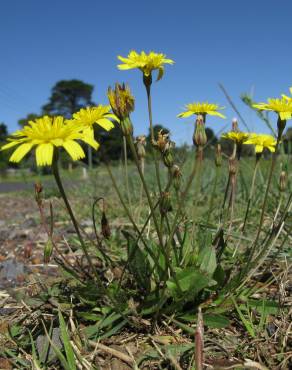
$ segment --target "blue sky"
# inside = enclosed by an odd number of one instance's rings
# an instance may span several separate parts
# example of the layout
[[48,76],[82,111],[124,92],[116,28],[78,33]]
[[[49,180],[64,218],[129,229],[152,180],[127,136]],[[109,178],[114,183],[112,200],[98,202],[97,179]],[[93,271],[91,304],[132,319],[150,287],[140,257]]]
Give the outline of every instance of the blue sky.
[[106,88],[118,81],[129,83],[136,98],[136,110],[133,115],[136,134],[146,133],[148,129],[146,97],[139,70],[119,71],[116,67],[118,54],[126,56],[131,49],[162,52],[175,61],[175,66],[167,66],[164,78],[153,86],[153,106],[154,122],[162,124],[171,129],[173,137],[177,142],[190,142],[193,128],[193,119],[179,119],[175,116],[183,110],[185,103],[208,100],[225,106],[228,119],[209,118],[207,124],[217,132],[230,123],[235,115],[218,86],[218,82],[222,82],[252,130],[259,132],[268,130],[238,98],[242,92],[252,92],[257,102],[287,92],[292,83],[292,29],[291,24],[292,0],[271,1],[263,0],[228,1],[164,0],[114,0],[110,1],[96,0],[1,0],[0,5],[0,39],[1,51],[0,74],[0,121],[6,122],[11,132],[17,128],[17,120],[32,112],[39,113],[41,106],[47,102],[51,88],[58,80],[77,78],[94,85],[94,102],[106,104]]

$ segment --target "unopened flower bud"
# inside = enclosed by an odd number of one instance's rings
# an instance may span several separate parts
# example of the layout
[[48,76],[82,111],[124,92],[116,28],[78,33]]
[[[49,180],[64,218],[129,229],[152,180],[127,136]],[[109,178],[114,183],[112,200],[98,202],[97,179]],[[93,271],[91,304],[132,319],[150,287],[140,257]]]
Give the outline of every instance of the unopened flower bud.
[[161,194],[160,205],[160,210],[161,214],[165,215],[168,212],[172,211],[172,207],[170,199],[170,193],[168,192],[164,192]]
[[131,93],[129,86],[124,84],[121,85],[118,83],[115,84],[115,88],[113,91],[109,86],[108,91],[108,98],[111,106],[114,113],[121,121],[129,116],[130,114],[134,109],[135,100]]
[[280,175],[279,182],[279,188],[280,192],[284,192],[285,191],[287,187],[287,180],[288,182],[287,173],[286,171],[282,171]]
[[37,201],[38,205],[40,205],[42,201],[42,194],[43,188],[41,183],[39,182],[37,183],[35,183],[35,195],[36,203]]
[[111,235],[110,227],[105,213],[103,210],[101,220],[101,232],[103,236],[108,240]]
[[222,163],[222,154],[221,145],[219,144],[218,143],[216,148],[215,155],[215,163],[216,167],[221,167]]
[[198,115],[197,119],[196,120],[196,125],[193,137],[193,144],[199,147],[203,147],[207,142],[207,138],[206,134],[205,129],[204,119],[202,115]]
[[171,168],[173,166],[174,162],[173,155],[171,150],[169,150],[165,151],[162,155],[163,161],[166,167]]
[[235,175],[237,170],[237,159],[233,157],[230,157],[229,160],[229,174],[231,175]]
[[135,145],[137,153],[138,159],[140,160],[144,158],[145,158],[146,154],[145,145],[146,147],[146,137],[145,135],[141,135],[136,138]]
[[173,181],[173,185],[176,190],[179,190],[181,185],[181,182],[182,174],[180,169],[179,166],[175,165],[173,165],[172,170]]
[[232,131],[237,132],[239,132],[238,123],[238,122],[237,118],[233,118],[232,123]]
[[122,132],[124,136],[131,136],[133,133],[133,126],[131,121],[129,117],[126,117],[120,121],[120,125]]
[[44,248],[44,253],[43,257],[44,259],[44,263],[47,264],[51,261],[50,260],[53,250],[53,244],[51,240],[49,239],[46,244]]

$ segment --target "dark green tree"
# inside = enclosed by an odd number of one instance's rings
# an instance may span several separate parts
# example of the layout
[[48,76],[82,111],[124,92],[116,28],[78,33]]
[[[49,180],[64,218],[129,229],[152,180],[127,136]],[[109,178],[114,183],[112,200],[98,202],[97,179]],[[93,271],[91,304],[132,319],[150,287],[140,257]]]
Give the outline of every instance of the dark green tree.
[[8,130],[6,124],[2,122],[1,124],[0,122],[0,141],[2,144],[3,140],[4,142],[5,140],[8,135]]
[[80,80],[72,79],[74,80],[62,80],[58,82],[53,86],[49,102],[42,107],[42,113],[50,115],[61,115],[67,118],[71,118],[71,115],[80,109],[85,106],[93,105],[92,99],[93,85],[84,82]]
[[[9,154],[6,152],[8,151],[0,151],[0,175],[3,176],[7,167],[8,167],[8,162]],[[5,140],[8,135],[8,130],[6,124],[2,122],[1,124],[0,122],[0,148],[5,142]]]
[[34,113],[30,113],[24,118],[22,118],[18,120],[18,124],[21,128],[22,127],[27,124],[30,120],[34,120],[40,117],[38,116],[40,115],[38,115]]

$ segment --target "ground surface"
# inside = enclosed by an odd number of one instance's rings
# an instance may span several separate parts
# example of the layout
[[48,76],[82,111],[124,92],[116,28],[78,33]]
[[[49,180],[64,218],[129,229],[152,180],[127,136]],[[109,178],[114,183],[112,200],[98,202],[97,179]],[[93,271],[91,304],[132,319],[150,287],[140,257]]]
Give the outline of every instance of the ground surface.
[[[39,309],[18,298],[17,295],[28,294],[34,296],[34,289],[38,290],[38,284],[43,281],[47,282],[58,277],[60,270],[53,258],[47,266],[43,262],[43,251],[48,238],[40,219],[39,211],[34,198],[33,183],[13,183],[5,182],[0,187],[0,315],[0,335],[6,333],[8,323],[17,322],[19,316],[27,318],[27,327],[33,324],[34,314],[42,315]],[[255,338],[251,337],[234,310],[229,314],[230,326],[223,328],[205,328],[205,346],[206,362],[210,369],[251,368],[263,370],[269,369],[262,364],[268,362],[272,363],[271,369],[288,369],[288,362],[292,354],[289,348],[289,333],[291,326],[287,320],[290,315],[270,313],[264,331],[258,332]],[[84,353],[85,358],[105,370],[131,369],[135,359],[140,358],[145,351],[159,353],[171,367],[161,367],[173,369],[187,369],[187,366],[177,364],[175,359],[179,348],[193,351],[195,327],[194,323],[190,325],[187,333],[183,327],[177,326],[168,318],[152,332],[148,331],[150,323],[146,320],[141,322],[142,332],[126,329],[119,333],[103,340],[101,346],[93,343],[91,350]],[[44,184],[49,196],[45,202],[47,208],[51,201],[55,215],[55,237],[60,247],[69,259],[80,252],[68,250],[66,243],[75,234],[72,225],[64,215],[63,205],[50,180]],[[273,284],[268,285],[260,294],[274,301],[282,300],[284,309],[291,307],[289,278],[285,269],[285,261],[279,261],[279,265],[274,266],[273,272],[276,278]],[[90,235],[93,231],[91,221],[88,217],[90,209],[83,206],[92,200],[91,193],[105,195],[111,193],[106,182],[98,182],[104,186],[90,191],[84,187],[79,187],[77,200],[71,193],[71,199],[83,229]],[[156,357],[139,369],[158,369]],[[119,216],[118,222],[112,217],[111,222],[114,230],[127,222]],[[0,369],[12,369],[12,365],[0,356]],[[119,211],[115,207],[116,198],[112,196],[108,199],[112,206],[112,212],[114,216]],[[259,277],[255,280],[260,286],[264,286]],[[41,348],[42,335],[36,345]],[[32,359],[25,353],[23,358]],[[48,369],[62,369],[59,367],[51,367]],[[249,359],[254,362],[248,366]],[[55,302],[51,302],[53,309]],[[58,339],[59,332],[55,332]],[[8,190],[12,192],[1,193]]]

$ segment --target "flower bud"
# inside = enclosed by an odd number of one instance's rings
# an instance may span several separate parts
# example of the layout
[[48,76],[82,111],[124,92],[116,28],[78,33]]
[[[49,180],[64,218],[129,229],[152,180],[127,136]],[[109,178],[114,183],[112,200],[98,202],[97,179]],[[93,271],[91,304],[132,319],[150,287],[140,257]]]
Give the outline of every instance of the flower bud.
[[101,232],[103,236],[104,237],[108,240],[111,235],[110,227],[105,213],[103,210],[101,220]]
[[35,198],[38,205],[40,205],[42,201],[42,194],[43,188],[41,183],[39,182],[37,183],[35,183]]
[[168,212],[172,211],[172,207],[170,199],[170,193],[168,192],[162,192],[160,202],[160,211],[162,215],[164,215]]
[[146,137],[145,135],[141,135],[136,137],[135,145],[137,153],[138,159],[140,160],[144,158],[145,158],[146,154],[145,145],[146,147]]
[[239,132],[238,123],[238,122],[237,118],[233,118],[232,123],[232,130],[230,131]]
[[121,120],[122,120],[128,117],[130,113],[134,110],[134,105],[135,101],[134,98],[131,93],[129,86],[124,84],[121,85],[117,83],[115,84],[115,88],[113,91],[109,86],[108,91],[108,98],[113,111],[116,116]]
[[51,240],[52,239],[49,239],[46,244],[44,250],[44,256],[43,254],[44,263],[47,264],[51,261],[50,260],[53,250],[53,244]]
[[217,144],[215,154],[215,163],[216,167],[221,167],[222,165],[222,154],[221,145],[219,144]]
[[287,173],[286,171],[282,171],[280,175],[279,182],[279,188],[280,192],[284,192],[286,190],[287,186],[288,179],[287,177]]
[[204,119],[202,115],[198,115],[197,119],[196,120],[196,125],[193,137],[193,141],[194,145],[201,147],[203,147],[207,142],[207,138],[206,134],[205,129]]
[[173,166],[174,162],[172,151],[170,149],[166,151],[162,154],[163,161],[166,167],[171,168]]
[[181,183],[182,174],[180,169],[179,166],[175,165],[174,164],[172,168],[173,184],[175,189],[178,190],[180,189]]
[[133,126],[130,118],[128,117],[125,118],[121,120],[120,121],[120,125],[122,132],[124,136],[131,136],[133,133]]

